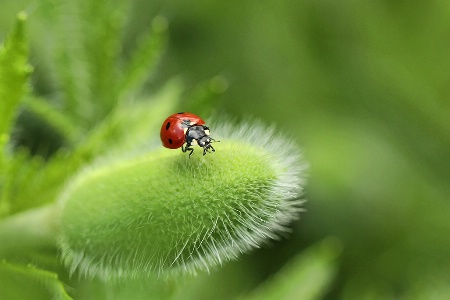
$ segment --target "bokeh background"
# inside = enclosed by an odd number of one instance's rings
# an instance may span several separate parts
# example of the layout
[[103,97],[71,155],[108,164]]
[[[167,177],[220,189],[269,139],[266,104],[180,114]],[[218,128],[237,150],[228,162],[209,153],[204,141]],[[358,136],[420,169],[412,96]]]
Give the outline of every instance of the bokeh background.
[[[299,142],[310,165],[306,210],[288,238],[247,255],[211,275],[217,281],[213,289],[209,278],[200,286],[205,300],[220,294],[223,299],[231,299],[274,274],[294,256],[328,237],[338,242],[342,248],[334,278],[321,295],[327,299],[442,299],[450,297],[450,2],[443,0],[418,1],[290,0],[237,1],[160,1],[132,0],[122,41],[125,55],[141,32],[147,31],[154,17],[161,14],[169,20],[169,43],[164,56],[147,87],[150,92],[175,76],[182,78],[188,88],[218,75],[226,80],[228,89],[215,105],[216,112],[242,119],[254,117],[275,125]],[[48,68],[38,55],[46,41],[45,30],[31,26],[29,35],[31,40],[34,90],[43,95],[50,94]],[[43,16],[38,12],[52,1],[3,0],[0,4],[0,35],[3,39],[17,12],[24,9],[31,12],[30,21]],[[238,265],[246,270],[239,278],[234,272]]]

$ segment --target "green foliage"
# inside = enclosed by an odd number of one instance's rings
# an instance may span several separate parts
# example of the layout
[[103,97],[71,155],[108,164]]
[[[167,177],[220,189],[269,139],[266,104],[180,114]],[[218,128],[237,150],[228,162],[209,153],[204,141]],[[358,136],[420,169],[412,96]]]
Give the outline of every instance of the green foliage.
[[137,48],[132,55],[130,61],[125,69],[120,83],[119,84],[119,89],[123,95],[122,97],[129,96],[127,95],[130,91],[134,91],[143,85],[145,80],[148,76],[148,72],[154,68],[155,64],[158,60],[162,49],[166,43],[166,32],[168,25],[167,20],[160,16],[154,19],[152,25],[152,30],[140,37],[138,43]]
[[[153,97],[155,101],[141,100],[132,105],[130,100],[124,101],[121,106],[113,111],[118,102],[119,96],[129,90],[130,86],[120,86],[118,80],[115,88],[113,82],[97,72],[95,82],[85,82],[92,79],[93,74],[79,58],[81,49],[93,55],[89,50],[93,47],[99,51],[111,53],[104,49],[99,49],[88,43],[95,43],[107,47],[112,45],[106,41],[117,43],[118,32],[109,29],[119,26],[120,13],[115,13],[116,19],[112,20],[108,17],[100,22],[104,28],[100,28],[98,34],[76,36],[72,34],[70,42],[66,41],[67,35],[57,24],[84,24],[80,21],[71,23],[67,18],[75,18],[89,17],[88,9],[79,2],[72,4],[68,1],[61,3],[61,8],[75,7],[59,16],[50,18],[54,23],[52,29],[57,31],[54,37],[56,44],[51,50],[67,58],[57,61],[55,71],[58,75],[57,81],[62,90],[63,99],[62,112],[41,97],[29,95],[24,102],[25,112],[32,115],[34,119],[25,119],[28,123],[19,123],[18,130],[10,141],[11,126],[18,114],[18,104],[24,97],[26,79],[30,69],[27,63],[27,50],[24,38],[24,14],[20,14],[17,24],[7,40],[1,52],[2,73],[0,77],[1,109],[2,148],[23,141],[27,146],[27,132],[33,130],[33,138],[41,141],[34,153],[46,157],[50,155],[48,148],[42,140],[48,139],[47,133],[35,130],[42,124],[57,132],[64,147],[44,161],[38,157],[33,157],[18,144],[16,153],[7,159],[0,160],[4,165],[0,170],[5,171],[0,204],[0,215],[12,214],[30,208],[53,202],[66,181],[79,167],[118,145],[127,145],[144,140],[148,130],[157,126],[159,114],[167,114],[172,112],[177,100],[179,88],[171,84],[167,91]],[[128,71],[122,77],[123,82],[142,82],[147,74],[143,72],[143,68],[152,66],[162,49],[164,42],[154,43],[150,42],[140,46],[137,56],[146,63],[139,65],[134,62],[125,65]],[[105,74],[118,73],[118,51],[114,58],[98,61],[93,57],[90,65]],[[98,90],[106,95],[95,94],[95,100],[84,94],[86,86],[103,85]],[[156,26],[157,30],[147,40],[163,40],[164,28]],[[148,111],[154,111],[155,122],[147,122]],[[105,16],[118,7],[104,7]],[[98,126],[88,127],[98,121]],[[96,111],[90,108],[94,102]],[[86,9],[85,15],[78,11]],[[126,139],[130,144],[124,142],[120,139]],[[89,116],[93,111],[96,116]],[[101,104],[97,99],[103,99]],[[76,49],[71,48],[76,44]],[[115,95],[110,95],[111,90]]]
[[66,287],[58,278],[57,274],[40,269],[29,265],[27,266],[19,265],[1,261],[0,264],[0,299],[36,299],[67,300],[72,299],[66,292]]
[[[166,43],[167,21],[161,17],[155,18],[151,31],[144,34],[127,60],[121,53],[120,40],[125,17],[125,2],[114,5],[106,1],[63,1],[55,7],[53,1],[44,1],[38,13],[48,17],[40,24],[51,25],[52,35],[42,58],[51,62],[49,68],[54,72],[49,77],[57,96],[39,95],[33,90],[26,90],[29,69],[24,30],[25,16],[21,14],[1,53],[2,129],[3,152],[0,185],[1,191],[0,258],[8,259],[0,267],[0,273],[8,287],[2,290],[1,297],[69,299],[58,277],[81,286],[80,296],[95,277],[102,277],[104,288],[116,289],[108,280],[116,277],[130,283],[131,278],[153,278],[154,274],[177,275],[211,269],[278,236],[300,212],[304,165],[294,143],[257,123],[234,126],[221,122],[216,122],[214,137],[224,140],[216,146],[217,152],[203,157],[199,151],[190,159],[185,153],[156,150],[146,140],[157,142],[162,117],[176,111],[183,89],[179,80],[171,80],[151,96],[142,92],[150,70],[154,68]],[[187,106],[209,115],[213,110],[213,103],[227,87],[226,81],[218,75],[189,93]],[[52,258],[58,245],[68,270],[54,265]],[[156,294],[170,296],[159,283],[142,291],[154,289]],[[15,291],[20,280],[31,280],[27,289]],[[67,278],[75,272],[89,278],[81,281]],[[137,291],[123,291],[115,295],[129,295]],[[95,19],[95,26],[87,22]],[[34,264],[23,267],[24,262]]]
[[[45,0],[2,0],[0,6],[0,96],[0,259],[7,260],[0,282],[15,287],[13,281],[20,277],[25,283],[11,295],[28,299],[47,291],[28,276],[38,270],[48,272],[72,288],[67,290],[74,299],[229,299],[252,297],[270,298],[294,294],[329,299],[443,299],[449,297],[448,254],[450,250],[448,212],[450,168],[449,68],[450,6],[447,0],[419,1],[367,1],[265,0],[257,2],[229,1],[133,1]],[[279,130],[301,142],[311,166],[305,213],[299,223],[294,223],[289,238],[252,252],[192,277],[125,279],[120,282],[85,279],[77,270],[70,278],[55,244],[60,232],[54,203],[64,194],[74,196],[82,191],[75,188],[78,179],[81,188],[90,182],[81,179],[102,169],[115,171],[120,163],[127,164],[141,158],[159,158],[158,130],[164,116],[180,110],[191,111],[205,117],[214,137],[220,139],[217,150],[228,147],[213,121],[226,112],[238,120],[250,116],[276,123]],[[343,246],[339,257],[328,256],[320,244],[325,236],[335,236]],[[99,221],[105,220],[109,202],[102,193],[98,198],[107,204],[98,209]],[[176,151],[165,150],[175,160],[179,156],[194,164],[203,160],[195,154],[191,161]],[[126,224],[109,220],[107,233],[112,227],[123,228]],[[17,11],[27,10],[28,19],[16,18]],[[222,154],[218,151],[205,157],[206,163]],[[170,22],[160,18],[153,20],[158,12],[166,16]],[[24,286],[37,291],[30,296]],[[11,268],[23,270],[11,276]],[[175,234],[171,226],[166,232]]]
[[271,299],[283,299],[287,300],[292,299],[322,299],[328,291],[336,273],[337,268],[336,263],[337,256],[340,254],[341,248],[340,242],[332,238],[329,238],[324,240],[318,245],[306,250],[301,254],[289,261],[274,277],[269,279],[249,295],[242,298],[247,300],[254,299],[268,300]]
[[3,167],[6,153],[5,147],[10,139],[10,131],[12,123],[17,112],[17,108],[25,93],[26,87],[26,81],[31,69],[27,62],[28,58],[28,46],[25,39],[24,24],[27,18],[26,13],[20,13],[17,17],[16,23],[11,33],[0,49],[0,152],[0,171]]

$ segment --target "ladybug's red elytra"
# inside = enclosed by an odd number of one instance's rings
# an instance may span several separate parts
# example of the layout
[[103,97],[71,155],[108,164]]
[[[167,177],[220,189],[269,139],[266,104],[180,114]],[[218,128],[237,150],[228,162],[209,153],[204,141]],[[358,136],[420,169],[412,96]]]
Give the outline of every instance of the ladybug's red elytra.
[[176,149],[181,147],[183,152],[190,151],[189,158],[193,153],[194,149],[192,146],[196,144],[203,148],[203,155],[210,151],[215,152],[215,150],[210,143],[216,141],[210,137],[209,128],[203,124],[206,122],[198,116],[194,114],[186,112],[181,112],[170,115],[163,123],[160,132],[160,136],[163,146],[170,149]]

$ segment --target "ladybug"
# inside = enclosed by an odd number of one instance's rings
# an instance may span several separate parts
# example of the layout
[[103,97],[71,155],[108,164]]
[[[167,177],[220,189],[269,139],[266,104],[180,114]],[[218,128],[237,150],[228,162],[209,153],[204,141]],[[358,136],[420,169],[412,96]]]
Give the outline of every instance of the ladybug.
[[176,149],[181,147],[183,152],[190,151],[189,157],[193,154],[194,148],[191,147],[196,144],[203,148],[203,155],[210,151],[215,152],[215,150],[210,143],[216,141],[211,138],[209,128],[205,125],[205,121],[198,116],[194,114],[186,112],[180,112],[171,115],[163,122],[160,133],[160,136],[163,146],[170,149]]

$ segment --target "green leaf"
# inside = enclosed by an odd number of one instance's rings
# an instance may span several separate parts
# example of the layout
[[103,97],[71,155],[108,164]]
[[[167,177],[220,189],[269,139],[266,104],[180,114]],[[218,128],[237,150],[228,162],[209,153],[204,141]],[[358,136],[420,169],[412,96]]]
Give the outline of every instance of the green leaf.
[[304,182],[303,173],[305,166],[295,145],[259,124],[235,126],[223,125],[214,126],[213,137],[220,139],[221,143],[215,143],[216,152],[202,156],[201,149],[197,150],[191,158],[180,150],[162,149],[133,157],[103,162],[100,166],[88,169],[76,178],[61,197],[61,234],[60,244],[65,262],[70,266],[72,273],[78,268],[82,274],[89,276],[99,275],[104,278],[141,276],[150,273],[162,273],[195,272],[199,269],[208,269],[212,266],[234,258],[240,254],[259,246],[268,239],[278,237],[278,233],[285,230],[290,221],[298,217],[302,202],[298,197]]
[[[49,31],[55,36],[49,37],[50,41],[47,51],[54,56],[47,58],[55,73],[53,77],[59,91],[63,97],[62,109],[73,119],[80,121],[78,125],[87,131],[98,123],[113,110],[118,102],[118,77],[119,71],[117,65],[121,50],[121,36],[127,9],[129,1],[116,1],[112,2],[103,0],[95,1],[71,1],[67,0],[59,1],[50,1],[40,8],[42,18],[47,21],[42,30]],[[41,34],[49,34],[45,32]]]
[[0,46],[0,152],[0,169],[2,169],[2,164],[4,157],[5,146],[9,140],[9,136],[12,124],[17,113],[17,109],[25,93],[26,89],[27,78],[31,71],[31,67],[27,64],[28,56],[28,47],[25,35],[25,23],[27,18],[26,14],[22,12],[17,15],[16,23],[7,38],[3,46]]
[[134,91],[134,92],[139,91],[139,89],[144,83],[160,58],[167,42],[167,30],[168,24],[166,19],[160,16],[153,19],[152,30],[147,32],[139,39],[137,47],[127,65],[125,66],[122,78],[119,84],[119,92],[122,98],[127,96]]
[[31,299],[35,300],[42,299],[46,300],[50,299],[55,300],[62,300],[73,299],[66,293],[64,284],[59,280],[57,274],[30,266],[18,265],[2,261],[0,264],[0,299]]
[[[117,104],[119,99],[117,94],[118,80],[118,70],[117,65],[121,48],[121,35],[125,17],[125,13],[128,9],[129,1],[117,1],[99,0],[97,1],[80,1],[83,30],[83,45],[88,63],[88,70],[90,77],[89,87],[92,92],[90,102],[96,104],[91,107],[94,113],[89,121],[95,124],[109,114]],[[95,26],[93,26],[93,19]]]
[[[60,1],[48,0],[43,2],[39,8],[42,15],[41,22],[45,22],[40,33],[41,35],[46,34],[50,29],[52,34],[50,43],[38,43],[38,46],[43,48],[44,55],[51,55],[47,59],[50,66],[50,74],[46,76],[52,76],[56,86],[62,97],[62,110],[70,117],[77,120],[86,120],[92,117],[92,91],[89,85],[91,79],[91,75],[88,71],[87,49],[84,46],[83,39],[86,34],[82,27],[83,22],[80,11],[80,1],[74,1],[66,0]],[[80,122],[79,126],[83,128],[84,124]]]
[[241,298],[247,300],[255,299],[262,300],[267,300],[278,299],[291,300],[300,299],[304,300],[315,299],[322,299],[328,290],[335,276],[337,270],[336,259],[341,251],[341,243],[333,238],[327,238],[317,245],[307,250],[291,260],[276,274],[265,282],[248,296]]
[[[6,157],[6,149],[9,139],[12,125],[16,118],[19,105],[24,97],[27,85],[27,78],[31,71],[31,67],[27,64],[28,56],[28,46],[25,31],[25,23],[28,17],[23,11],[17,15],[16,22],[4,45],[0,46],[0,183],[3,185],[8,185],[6,177],[6,171],[10,166],[6,165],[6,161],[10,162],[11,157]],[[10,203],[5,195],[8,192],[2,189],[0,199],[0,216],[8,214],[10,210]]]

